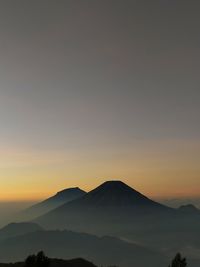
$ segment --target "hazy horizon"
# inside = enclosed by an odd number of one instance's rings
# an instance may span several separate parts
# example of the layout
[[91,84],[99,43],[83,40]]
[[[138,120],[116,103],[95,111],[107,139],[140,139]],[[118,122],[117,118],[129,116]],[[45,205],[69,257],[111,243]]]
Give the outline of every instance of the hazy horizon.
[[4,202],[0,201],[0,228],[10,223],[15,221],[15,217],[17,214],[19,212],[37,203],[37,201],[32,202],[28,201],[24,202],[26,201],[21,202],[23,201],[15,202],[11,201],[7,202],[3,201]]
[[[89,192],[97,187],[101,184],[109,180],[101,180],[103,181],[90,188],[80,187],[78,184],[67,187],[58,187],[58,190],[54,189],[53,189],[49,192],[44,193],[39,197],[35,198],[19,199],[12,199],[14,198],[6,199],[0,199],[0,205],[5,203],[6,204],[11,204],[11,205],[15,203],[25,207],[26,206],[30,206],[45,200],[46,199],[52,196],[53,196],[59,192],[66,189],[71,188],[77,187],[85,191],[85,192]],[[195,197],[191,196],[177,196],[179,195],[172,196],[152,195],[148,192],[141,191],[137,188],[131,185],[131,184],[127,184],[132,187],[136,190],[139,191],[143,194],[144,194],[150,198],[159,202],[168,204],[173,207],[178,207],[180,202],[180,205],[190,203],[198,206],[200,201],[200,196]],[[122,180],[120,181],[124,182],[126,181]]]
[[[107,181],[118,180],[123,182],[127,184],[136,190],[147,196],[152,199],[165,203],[170,203],[169,205],[176,207],[173,203],[184,203],[190,201],[194,204],[198,204],[198,199],[200,199],[200,194],[195,195],[185,194],[163,194],[160,192],[152,193],[147,187],[145,191],[141,185],[137,187],[127,179],[95,179],[99,181],[95,183],[90,183],[94,186],[88,186],[84,184],[67,183],[65,182],[61,186],[56,183],[52,186],[51,190],[42,190],[37,188],[34,190],[34,194],[31,194],[32,197],[30,197],[30,191],[32,192],[32,188],[26,188],[23,192],[23,196],[27,196],[22,198],[21,197],[21,191],[13,193],[12,190],[15,188],[11,188],[5,192],[5,197],[0,196],[0,203],[21,203],[22,205],[28,203],[35,203],[40,202],[48,198],[65,189],[71,188],[78,187],[86,192],[89,192],[103,183]],[[48,183],[47,186],[48,188]]]

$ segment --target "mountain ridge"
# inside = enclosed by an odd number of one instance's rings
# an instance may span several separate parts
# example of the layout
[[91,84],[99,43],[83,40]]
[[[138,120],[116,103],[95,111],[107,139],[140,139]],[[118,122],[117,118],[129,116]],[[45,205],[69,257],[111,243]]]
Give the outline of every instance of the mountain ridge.
[[[163,254],[143,246],[127,242],[111,236],[107,236],[99,237],[95,235],[65,230],[56,230],[52,231],[38,231],[7,239],[0,243],[0,262],[20,261],[28,255],[36,252],[42,250],[52,257],[60,257],[65,259],[72,258],[85,258],[90,261],[95,263],[99,266],[115,266],[117,265],[125,267],[129,267],[133,266],[144,267],[147,265],[148,260],[154,263],[154,266],[159,267],[159,264],[162,260],[165,264],[165,258]],[[146,258],[142,257],[145,253]]]

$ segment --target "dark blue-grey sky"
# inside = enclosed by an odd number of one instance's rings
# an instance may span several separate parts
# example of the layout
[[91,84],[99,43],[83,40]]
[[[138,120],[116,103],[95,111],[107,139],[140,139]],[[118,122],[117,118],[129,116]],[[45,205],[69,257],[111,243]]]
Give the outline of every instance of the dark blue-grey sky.
[[53,0],[1,0],[0,5],[0,130],[0,176],[3,199],[32,198],[40,197],[58,188],[78,184],[88,190],[107,178],[123,179],[131,185],[153,195],[198,195],[200,169],[199,165],[200,147],[200,126],[199,122],[200,106],[200,32],[200,2],[195,0],[124,1],[110,0]]

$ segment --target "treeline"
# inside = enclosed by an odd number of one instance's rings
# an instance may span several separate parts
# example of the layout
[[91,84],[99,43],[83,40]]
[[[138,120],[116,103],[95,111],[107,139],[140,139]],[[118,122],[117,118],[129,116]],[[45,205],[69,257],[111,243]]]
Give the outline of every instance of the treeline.
[[[49,267],[50,263],[50,259],[45,255],[43,251],[41,251],[36,255],[32,255],[28,256],[28,257],[25,261],[25,267]],[[180,253],[178,253],[176,254],[176,255],[169,266],[170,267],[187,267],[187,261],[185,257],[184,259]]]
[[[7,264],[0,264],[0,267],[97,267],[92,263],[80,258],[71,260],[51,259],[47,257],[43,251],[40,251],[39,253],[28,256],[24,262],[23,263]],[[187,267],[187,260],[179,253],[176,254],[176,255],[171,262],[171,264],[167,267]],[[114,267],[118,267],[116,266],[111,266]]]
[[50,259],[45,255],[43,251],[41,251],[36,255],[34,254],[27,257],[27,259],[25,261],[25,267],[49,267],[50,263]]
[[[25,267],[49,267],[50,263],[50,259],[45,255],[43,251],[41,251],[36,255],[32,255],[28,256],[26,260],[25,261]],[[170,265],[167,267],[187,267],[187,262],[186,258],[182,257],[183,256],[179,253],[177,253],[175,257],[172,261]]]

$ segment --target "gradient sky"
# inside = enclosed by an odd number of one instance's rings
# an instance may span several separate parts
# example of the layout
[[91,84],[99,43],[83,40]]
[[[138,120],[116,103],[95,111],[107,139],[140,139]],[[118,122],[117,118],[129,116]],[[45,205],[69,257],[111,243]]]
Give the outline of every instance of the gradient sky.
[[200,34],[200,2],[195,0],[134,0],[103,0],[99,1],[89,0],[1,0],[0,5],[0,189],[0,200],[29,200],[43,198],[65,187],[78,186],[88,191],[105,180],[120,179],[149,196],[156,197],[171,197],[200,196]]

